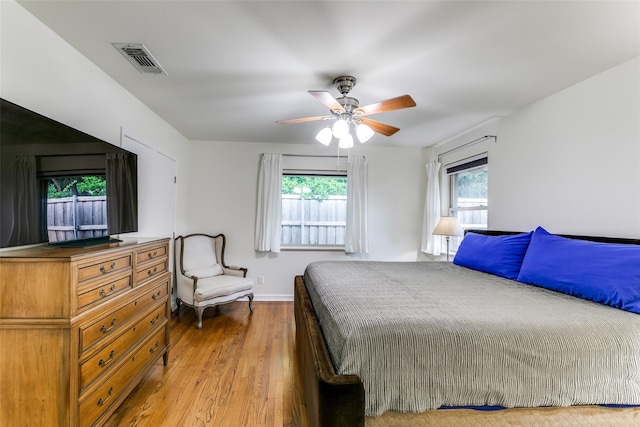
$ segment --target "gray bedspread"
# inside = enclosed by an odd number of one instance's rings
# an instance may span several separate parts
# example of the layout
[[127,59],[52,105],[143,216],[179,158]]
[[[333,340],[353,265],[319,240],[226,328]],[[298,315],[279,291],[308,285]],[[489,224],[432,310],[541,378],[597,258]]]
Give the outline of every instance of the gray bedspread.
[[357,374],[365,386],[366,416],[377,416],[387,411],[418,412],[443,406],[496,405],[507,407],[560,406],[599,404],[640,404],[640,315],[457,266],[447,262],[348,262],[314,262],[306,268],[304,279],[337,374]]

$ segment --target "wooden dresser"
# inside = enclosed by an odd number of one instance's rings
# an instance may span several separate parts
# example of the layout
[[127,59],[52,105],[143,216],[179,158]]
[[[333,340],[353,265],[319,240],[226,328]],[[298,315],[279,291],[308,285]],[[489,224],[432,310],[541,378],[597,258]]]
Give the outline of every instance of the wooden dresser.
[[113,244],[88,248],[63,248],[47,246],[0,252],[0,426],[98,426],[103,424],[162,355],[167,365],[169,346],[169,329],[171,280],[168,239],[136,239]]

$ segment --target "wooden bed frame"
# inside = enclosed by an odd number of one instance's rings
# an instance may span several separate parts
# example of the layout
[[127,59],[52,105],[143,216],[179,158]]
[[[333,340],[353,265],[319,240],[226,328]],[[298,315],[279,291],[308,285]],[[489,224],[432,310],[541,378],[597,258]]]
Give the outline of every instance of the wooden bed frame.
[[[478,411],[467,409],[451,409],[427,411],[420,414],[402,414],[388,413],[376,418],[369,418],[364,416],[364,387],[358,375],[338,375],[335,371],[302,276],[296,276],[294,286],[294,307],[296,334],[297,393],[298,403],[305,408],[297,413],[301,419],[297,420],[299,427],[363,427],[367,425],[383,426],[385,418],[395,418],[389,424],[398,425],[397,417],[413,417],[412,425],[421,425],[418,418],[424,417],[424,425],[433,422],[435,416],[465,418],[464,425],[524,425],[535,425],[543,422],[548,425],[577,426],[590,425],[633,426],[640,426],[640,407],[608,408],[593,406],[558,408],[518,408],[495,411]],[[608,243],[640,244],[640,240],[589,236],[562,235],[564,237]],[[485,230],[476,232],[491,235],[517,234],[517,232]]]

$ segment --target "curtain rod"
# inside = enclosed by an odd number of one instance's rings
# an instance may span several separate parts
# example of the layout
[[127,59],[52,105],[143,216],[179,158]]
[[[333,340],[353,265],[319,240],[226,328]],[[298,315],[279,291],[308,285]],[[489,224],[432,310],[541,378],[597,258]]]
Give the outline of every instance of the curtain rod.
[[314,155],[294,154],[282,154],[283,157],[305,157],[326,158],[346,158],[349,156],[347,155],[342,156],[338,155]]
[[493,138],[494,138],[494,142],[497,142],[497,136],[493,135],[486,135],[466,143],[459,146],[446,151],[442,153],[438,154],[438,158],[447,154],[457,151],[470,145],[486,139]]
[[334,169],[330,170],[326,169],[308,169],[310,170],[304,169],[283,169],[283,171],[290,174],[309,175],[313,175],[317,173],[322,173],[327,174],[339,172],[341,173],[343,172],[347,172],[347,170],[345,169],[341,169],[337,168],[339,169]]

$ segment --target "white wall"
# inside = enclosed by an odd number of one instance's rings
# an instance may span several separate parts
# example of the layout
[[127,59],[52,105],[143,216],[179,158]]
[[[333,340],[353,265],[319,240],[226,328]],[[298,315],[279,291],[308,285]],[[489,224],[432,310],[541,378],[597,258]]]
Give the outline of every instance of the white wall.
[[502,120],[498,145],[490,160],[490,226],[494,228],[527,230],[540,225],[553,232],[572,234],[589,234],[640,238],[640,57],[632,60],[544,99]]
[[227,237],[226,263],[246,266],[249,270],[248,276],[257,279],[258,274],[265,276],[265,284],[256,284],[255,291],[257,299],[287,299],[292,297],[294,276],[302,273],[309,261],[330,259],[337,260],[359,259],[415,261],[419,254],[424,192],[424,168],[419,148],[394,148],[376,147],[374,140],[353,150],[353,154],[364,155],[368,161],[369,239],[369,255],[346,255],[342,252],[310,251],[284,251],[278,254],[254,252],[254,235],[259,163],[262,153],[305,154],[338,154],[331,148],[313,145],[210,142],[204,141],[192,142],[189,175],[189,207],[187,232],[224,233]]
[[555,233],[598,235],[640,238],[640,58],[636,58],[530,105],[501,120],[498,125],[492,123],[492,129],[479,129],[439,148],[440,152],[465,140],[470,140],[487,132],[498,134],[498,142],[489,146],[489,228],[507,230],[530,230],[540,225]]
[[[188,140],[53,32],[13,0],[2,0],[0,4],[0,97],[49,117],[115,145],[120,145],[122,128],[134,134],[142,142],[176,160],[178,177],[178,198],[177,227],[184,227],[186,207],[186,172],[188,157]],[[144,224],[152,223],[149,218],[139,216],[140,227],[151,236],[165,236],[166,231],[144,228]],[[148,214],[154,216],[173,215],[173,206],[167,206],[166,210],[158,209]],[[139,174],[150,173],[139,169]]]

